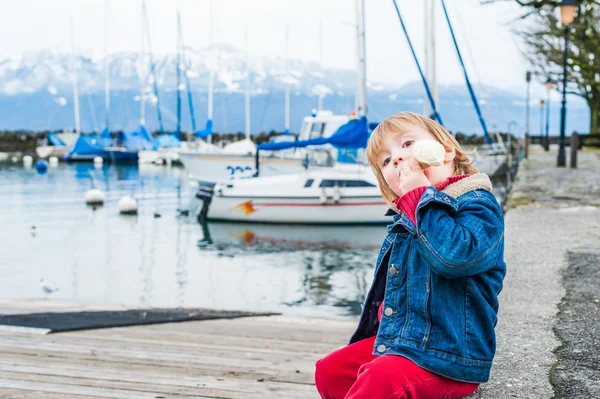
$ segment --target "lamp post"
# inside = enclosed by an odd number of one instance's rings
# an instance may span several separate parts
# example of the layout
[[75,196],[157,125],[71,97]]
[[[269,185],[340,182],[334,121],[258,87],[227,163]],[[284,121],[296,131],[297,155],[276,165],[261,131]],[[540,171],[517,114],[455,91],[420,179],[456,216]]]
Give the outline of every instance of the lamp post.
[[540,108],[540,140],[543,144],[544,148],[546,148],[545,146],[544,131],[544,115],[545,101],[542,99],[539,104]]
[[549,128],[550,106],[550,92],[552,88],[553,84],[553,82],[549,77],[546,82],[547,93],[546,104],[546,116],[545,137],[545,151],[549,151]]
[[564,42],[563,65],[563,80],[562,95],[561,118],[561,122],[559,144],[559,149],[557,159],[557,167],[566,167],[565,140],[566,118],[566,96],[567,74],[568,41],[569,29],[569,25],[574,21],[575,5],[575,0],[562,0],[559,6],[560,6],[562,25],[564,26]]

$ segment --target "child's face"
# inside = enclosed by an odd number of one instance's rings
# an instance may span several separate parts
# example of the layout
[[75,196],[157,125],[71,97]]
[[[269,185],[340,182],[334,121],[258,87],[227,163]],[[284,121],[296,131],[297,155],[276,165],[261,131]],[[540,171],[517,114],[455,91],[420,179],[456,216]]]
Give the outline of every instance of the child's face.
[[[413,146],[416,141],[423,140],[436,140],[434,136],[426,130],[411,124],[404,125],[401,133],[389,133],[384,138],[384,152],[377,158],[378,165],[389,187],[400,197],[404,194],[400,189],[400,181],[399,172],[402,168],[402,163],[414,158],[413,150]],[[431,166],[425,169],[423,172],[431,184],[435,185],[442,182],[452,175],[454,167],[453,161],[455,154],[453,150],[446,152],[444,164],[436,167]]]

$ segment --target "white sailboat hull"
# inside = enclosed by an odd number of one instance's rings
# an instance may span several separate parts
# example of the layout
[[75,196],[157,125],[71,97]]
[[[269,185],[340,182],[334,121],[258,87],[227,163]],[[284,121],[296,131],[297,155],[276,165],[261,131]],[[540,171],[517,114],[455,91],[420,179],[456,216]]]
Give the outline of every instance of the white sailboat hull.
[[[242,176],[249,176],[255,173],[256,160],[254,155],[205,154],[179,152],[180,160],[184,166],[193,177],[199,180],[215,182],[232,179]],[[298,158],[261,157],[260,164],[260,176],[271,176],[284,174],[301,173],[304,169],[303,160]]]

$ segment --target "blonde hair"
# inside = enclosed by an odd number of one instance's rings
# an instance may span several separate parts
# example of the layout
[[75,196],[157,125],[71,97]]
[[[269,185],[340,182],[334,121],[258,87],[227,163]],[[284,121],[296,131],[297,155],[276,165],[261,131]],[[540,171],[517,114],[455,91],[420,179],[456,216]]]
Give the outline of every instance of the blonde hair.
[[377,178],[382,195],[390,207],[396,209],[393,201],[398,197],[388,185],[377,162],[378,158],[385,150],[384,137],[389,134],[394,133],[401,133],[405,131],[407,125],[415,126],[423,129],[427,131],[441,144],[447,149],[451,148],[455,150],[456,155],[454,161],[454,175],[469,174],[479,173],[468,156],[473,150],[463,150],[457,141],[445,128],[435,121],[425,116],[409,112],[401,112],[385,118],[376,128],[371,135],[369,139],[366,151],[368,160]]

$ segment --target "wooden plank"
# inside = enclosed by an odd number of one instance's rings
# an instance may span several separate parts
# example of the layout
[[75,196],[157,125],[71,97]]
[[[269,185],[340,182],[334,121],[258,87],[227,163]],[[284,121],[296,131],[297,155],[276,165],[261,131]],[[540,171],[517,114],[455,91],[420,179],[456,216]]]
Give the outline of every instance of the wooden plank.
[[239,356],[229,356],[227,351],[220,353],[191,353],[170,351],[157,347],[145,350],[140,350],[126,346],[121,348],[110,348],[99,345],[74,345],[63,342],[58,343],[48,342],[36,342],[35,347],[25,342],[19,342],[3,339],[0,343],[0,349],[7,350],[14,348],[25,350],[46,351],[55,353],[67,353],[90,354],[96,357],[109,358],[114,357],[135,359],[139,362],[152,361],[156,362],[167,361],[190,365],[218,365],[230,368],[270,369],[274,370],[287,371],[298,369],[305,371],[312,368],[316,359],[305,360],[289,358],[269,359],[265,357]]
[[0,399],[68,399],[98,399],[103,397],[99,396],[79,395],[75,395],[63,393],[45,392],[27,390],[4,388],[0,388]]
[[[97,395],[99,390],[114,393],[108,397],[145,398],[153,398],[157,396],[195,398],[229,398],[233,399],[256,398],[279,398],[283,395],[290,398],[299,398],[315,397],[316,390],[307,390],[306,387],[290,385],[284,387],[264,384],[260,386],[251,386],[245,381],[241,381],[230,389],[214,389],[202,387],[200,383],[196,388],[190,388],[183,386],[173,386],[116,380],[91,379],[66,376],[60,376],[3,371],[0,381],[0,388],[9,381],[21,383],[21,387],[29,385],[42,388],[56,393],[55,389],[48,389],[46,385],[54,385],[62,387],[61,392],[72,394],[88,394]],[[302,391],[298,391],[298,387],[306,388]],[[6,387],[14,389],[14,384]]]
[[272,382],[268,384],[254,380],[239,379],[234,377],[226,378],[219,378],[199,376],[192,377],[170,376],[165,376],[159,373],[150,376],[135,372],[125,373],[117,371],[110,373],[104,372],[100,373],[94,370],[69,370],[67,375],[64,370],[33,366],[4,365],[0,364],[2,375],[7,378],[16,379],[51,381],[55,378],[66,379],[68,384],[104,387],[113,387],[124,389],[169,394],[201,395],[210,396],[242,396],[237,394],[247,394],[277,392],[285,392],[288,397],[304,397],[316,391],[313,385]]

